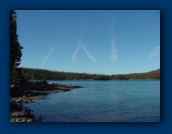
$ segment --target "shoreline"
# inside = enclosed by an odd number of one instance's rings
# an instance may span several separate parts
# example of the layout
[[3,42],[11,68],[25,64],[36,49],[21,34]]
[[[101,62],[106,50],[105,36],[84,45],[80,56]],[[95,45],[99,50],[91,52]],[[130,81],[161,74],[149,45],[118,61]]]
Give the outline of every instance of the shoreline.
[[31,109],[23,108],[22,104],[25,103],[32,103],[37,100],[42,100],[45,98],[41,97],[38,97],[38,95],[53,93],[58,93],[62,92],[71,91],[72,89],[83,88],[80,86],[75,86],[77,85],[72,86],[70,85],[56,84],[49,82],[45,81],[33,82],[29,81],[31,82],[25,82],[20,85],[21,86],[16,86],[10,87],[10,122],[39,122],[42,120],[41,116],[38,118],[35,117],[32,110]]

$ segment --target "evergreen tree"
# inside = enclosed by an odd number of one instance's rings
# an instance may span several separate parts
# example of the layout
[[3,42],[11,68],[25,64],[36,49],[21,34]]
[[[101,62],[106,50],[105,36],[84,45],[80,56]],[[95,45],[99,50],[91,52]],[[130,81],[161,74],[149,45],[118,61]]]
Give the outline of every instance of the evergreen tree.
[[17,68],[20,64],[22,53],[21,51],[22,47],[23,46],[20,46],[18,39],[17,30],[16,17],[17,19],[16,12],[14,10],[10,10],[10,85],[14,85],[18,83],[19,83],[20,79],[20,78]]

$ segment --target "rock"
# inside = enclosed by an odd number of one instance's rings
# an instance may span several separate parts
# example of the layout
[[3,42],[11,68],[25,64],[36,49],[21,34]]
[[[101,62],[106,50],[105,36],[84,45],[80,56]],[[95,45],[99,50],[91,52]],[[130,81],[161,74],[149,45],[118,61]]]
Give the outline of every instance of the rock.
[[26,120],[28,119],[24,118],[23,117],[22,122],[26,122]]
[[28,114],[26,112],[22,111],[19,113],[19,116],[26,116]]
[[12,112],[11,115],[12,117],[16,117],[19,116],[20,113],[18,112]]
[[16,103],[22,103],[22,98],[20,96],[17,100],[16,98]]
[[[34,101],[32,100],[38,100],[45,99],[42,97],[38,97],[38,95],[42,94],[55,93],[67,91],[70,91],[71,89],[78,88],[82,88],[79,86],[73,85],[75,86],[67,85],[57,84],[51,83],[47,83],[47,82],[43,80],[44,81],[37,82],[25,83],[25,85],[21,87],[16,87],[12,89],[11,88],[10,98],[10,102],[12,105],[16,105],[20,106],[23,103],[30,103]],[[29,122],[38,121],[31,112],[26,110],[27,111],[21,111],[23,110],[22,108],[12,107],[10,114],[10,122]],[[11,104],[10,107],[11,109]]]
[[19,122],[19,118],[16,118],[15,122]]
[[33,119],[27,119],[26,122],[33,122]]

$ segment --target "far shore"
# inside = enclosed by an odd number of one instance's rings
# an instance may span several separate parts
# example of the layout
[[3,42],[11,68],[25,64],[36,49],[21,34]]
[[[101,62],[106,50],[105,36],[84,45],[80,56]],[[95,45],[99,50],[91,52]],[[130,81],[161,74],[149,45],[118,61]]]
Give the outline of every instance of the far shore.
[[41,117],[37,118],[34,115],[31,109],[24,109],[22,106],[23,103],[31,103],[36,100],[40,100],[45,98],[43,98],[38,96],[39,95],[53,93],[58,93],[73,90],[71,89],[81,88],[83,87],[74,85],[72,86],[70,85],[56,84],[42,80],[44,81],[40,81],[34,82],[35,81],[24,82],[19,86],[11,86],[10,89],[10,122],[38,122],[42,120],[42,118]]

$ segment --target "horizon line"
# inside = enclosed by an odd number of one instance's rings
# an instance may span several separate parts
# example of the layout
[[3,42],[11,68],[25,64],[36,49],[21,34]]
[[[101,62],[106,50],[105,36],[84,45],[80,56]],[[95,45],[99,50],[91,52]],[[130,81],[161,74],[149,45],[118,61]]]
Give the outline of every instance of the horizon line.
[[18,67],[20,68],[33,69],[45,70],[50,71],[59,72],[72,73],[84,74],[88,74],[93,75],[93,74],[100,75],[124,75],[133,74],[146,73],[158,70],[160,70],[160,67],[157,69],[152,70],[144,72],[140,72],[126,73],[121,73],[111,74],[97,73],[91,73],[83,72],[79,72],[65,71],[60,71],[47,69],[39,68],[23,67]]

